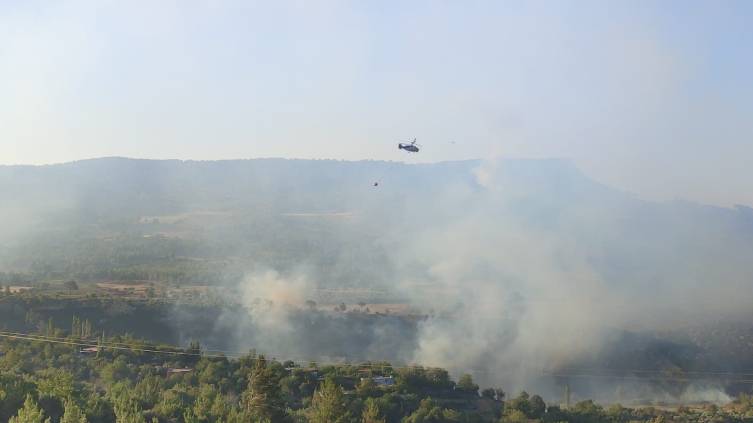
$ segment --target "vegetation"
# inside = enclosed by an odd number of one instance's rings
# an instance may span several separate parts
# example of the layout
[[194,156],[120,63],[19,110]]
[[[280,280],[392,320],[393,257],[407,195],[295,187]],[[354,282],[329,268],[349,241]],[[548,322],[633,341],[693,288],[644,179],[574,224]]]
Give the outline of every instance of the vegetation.
[[[96,348],[82,352],[82,345],[2,338],[0,342],[0,422],[291,422],[570,422],[753,421],[751,398],[743,395],[726,407],[685,408],[675,411],[605,407],[587,400],[564,409],[528,392],[506,394],[500,387],[480,387],[470,374],[453,380],[446,370],[433,368],[398,368],[386,363],[326,366],[268,360],[251,353],[242,357],[200,356],[198,343],[183,352],[160,344],[199,338],[217,348],[232,348],[221,339],[252,339],[254,323],[245,309],[225,299],[239,296],[218,291],[236,287],[251,270],[271,268],[283,273],[302,269],[323,288],[366,288],[352,300],[325,295],[307,300],[305,310],[289,311],[297,342],[320,356],[347,356],[356,361],[373,344],[386,353],[412,351],[419,318],[358,313],[369,304],[393,302],[382,294],[404,277],[427,281],[423,259],[395,260],[402,244],[415,247],[414,238],[427,239],[427,228],[445,229],[459,226],[459,217],[508,216],[527,234],[548,227],[584,246],[584,256],[597,258],[598,270],[613,285],[644,278],[643,263],[657,279],[678,280],[691,273],[698,280],[723,281],[727,274],[697,273],[701,268],[728,269],[743,263],[738,252],[750,252],[751,209],[723,209],[683,204],[654,204],[635,200],[591,182],[565,162],[509,161],[497,171],[522,196],[500,197],[476,183],[477,161],[414,166],[390,163],[263,160],[214,163],[105,159],[31,169],[0,167],[0,189],[12,200],[0,213],[0,330],[39,334]],[[617,337],[603,362],[643,368],[736,371],[753,367],[751,330],[748,323],[720,331],[718,324],[675,336]],[[611,219],[588,219],[584,237],[564,228],[581,228],[584,209],[601,217],[601,205],[624,201],[630,211],[615,228]],[[495,261],[483,255],[469,277],[496,282]],[[382,175],[393,193],[377,197],[370,186],[374,175]],[[695,259],[717,250],[712,266],[701,266]],[[142,288],[109,289],[97,286],[106,282]],[[673,251],[670,269],[661,266],[664,251]],[[708,244],[708,233],[718,233],[723,245]],[[376,376],[392,377],[393,385],[379,385]],[[473,312],[472,306],[451,317],[463,318]],[[104,339],[104,334],[132,334]],[[387,334],[375,341],[374,333]]]
[[[95,351],[83,352],[80,345],[4,337],[0,343],[0,420],[16,423],[103,423],[180,422],[184,423],[249,422],[328,423],[402,423],[613,422],[652,422],[671,421],[702,422],[753,422],[753,398],[744,394],[726,407],[681,408],[671,412],[651,408],[631,409],[615,405],[605,408],[591,401],[584,401],[567,408],[545,403],[541,397],[523,392],[506,400],[503,390],[488,388],[480,391],[470,375],[464,375],[455,383],[444,369],[415,367],[401,368],[385,363],[364,363],[357,365],[307,365],[269,360],[252,352],[236,358],[202,355],[199,344],[180,350],[125,338],[97,339]],[[79,332],[54,340],[84,344],[93,343]],[[394,384],[376,384],[377,376],[392,378]]]

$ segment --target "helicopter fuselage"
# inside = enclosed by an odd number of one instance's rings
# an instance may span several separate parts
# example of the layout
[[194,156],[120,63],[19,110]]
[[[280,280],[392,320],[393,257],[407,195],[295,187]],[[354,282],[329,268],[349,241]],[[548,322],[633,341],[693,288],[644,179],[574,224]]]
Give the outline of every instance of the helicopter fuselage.
[[419,150],[419,148],[413,144],[409,143],[401,143],[398,145],[399,149],[403,149],[410,152],[418,152]]

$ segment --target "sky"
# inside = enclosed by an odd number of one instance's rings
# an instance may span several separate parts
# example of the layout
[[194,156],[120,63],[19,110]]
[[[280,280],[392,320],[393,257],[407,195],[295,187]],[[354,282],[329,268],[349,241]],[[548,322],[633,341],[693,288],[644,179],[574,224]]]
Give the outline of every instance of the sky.
[[[726,206],[753,203],[753,7],[750,1],[337,1],[8,1],[0,1],[0,164],[44,164],[107,156],[201,160],[270,157],[429,162],[475,158],[569,158],[591,178],[648,199],[667,200],[680,199]],[[397,142],[417,137],[423,151],[414,155],[396,149]]]

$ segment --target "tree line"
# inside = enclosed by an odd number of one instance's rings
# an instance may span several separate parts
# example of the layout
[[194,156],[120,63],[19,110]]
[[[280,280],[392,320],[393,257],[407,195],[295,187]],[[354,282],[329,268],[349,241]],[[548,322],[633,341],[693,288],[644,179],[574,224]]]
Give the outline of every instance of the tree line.
[[[97,340],[98,347],[84,352],[80,346],[58,343],[3,338],[0,342],[0,420],[15,423],[106,423],[220,423],[421,423],[612,422],[713,421],[736,422],[753,421],[753,399],[744,395],[728,406],[664,411],[652,408],[632,409],[615,405],[605,408],[591,401],[582,401],[568,408],[546,403],[541,396],[524,392],[510,395],[499,387],[480,389],[469,374],[453,380],[445,369],[394,366],[387,362],[332,365],[274,360],[252,352],[236,358],[201,354],[201,347],[196,342],[183,351],[122,336]],[[72,333],[66,339],[73,342],[86,336],[86,322],[77,319],[72,324]]]

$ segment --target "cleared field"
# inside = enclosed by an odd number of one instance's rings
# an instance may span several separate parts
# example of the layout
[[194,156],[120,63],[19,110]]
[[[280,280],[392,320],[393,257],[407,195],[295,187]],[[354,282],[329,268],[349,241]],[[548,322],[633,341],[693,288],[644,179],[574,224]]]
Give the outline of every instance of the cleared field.
[[124,291],[137,291],[146,290],[153,286],[149,283],[138,283],[140,282],[132,283],[128,283],[102,282],[100,283],[96,283],[97,287],[102,289]]
[[193,212],[170,215],[143,216],[139,219],[139,223],[146,224],[152,223],[169,224],[175,224],[198,220],[227,217],[233,214],[225,211],[195,211]]
[[153,284],[147,283],[127,283],[105,282],[95,284],[97,288],[104,291],[108,294],[118,296],[126,296],[147,297],[150,290],[154,290]]
[[10,286],[9,289],[11,293],[21,293],[27,291],[33,290],[34,289],[33,287],[25,286]]
[[354,217],[354,213],[350,212],[336,212],[314,213],[299,212],[297,213],[283,213],[282,216],[289,217],[296,217],[309,218],[314,217],[314,218],[318,217],[333,218],[350,218]]
[[[421,311],[409,304],[401,303],[393,303],[389,304],[383,303],[363,303],[357,304],[334,303],[330,304],[320,304],[316,307],[321,310],[335,310],[348,312],[349,311],[360,312],[368,314],[376,314],[400,316],[411,316],[422,315]],[[345,304],[345,310],[340,309],[342,304]]]

